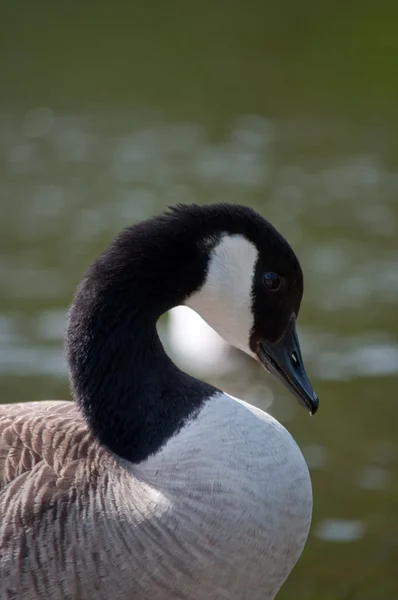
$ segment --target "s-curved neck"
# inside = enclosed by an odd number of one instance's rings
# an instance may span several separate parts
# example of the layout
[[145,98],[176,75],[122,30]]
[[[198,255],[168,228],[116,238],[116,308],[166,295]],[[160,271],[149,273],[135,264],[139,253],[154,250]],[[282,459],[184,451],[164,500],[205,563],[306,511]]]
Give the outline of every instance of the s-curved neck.
[[[104,254],[89,268],[77,291],[69,313],[66,346],[72,393],[92,432],[98,440],[116,454],[134,463],[140,462],[158,451],[189,419],[194,418],[207,398],[215,392],[214,388],[189,376],[178,369],[166,354],[158,337],[156,325],[159,316],[174,305],[180,304],[186,294],[196,289],[205,275],[206,259],[202,249],[192,243],[192,236],[183,235],[173,240],[161,235],[163,222],[159,221],[153,232],[139,225],[123,231]],[[179,250],[175,247],[178,238]]]

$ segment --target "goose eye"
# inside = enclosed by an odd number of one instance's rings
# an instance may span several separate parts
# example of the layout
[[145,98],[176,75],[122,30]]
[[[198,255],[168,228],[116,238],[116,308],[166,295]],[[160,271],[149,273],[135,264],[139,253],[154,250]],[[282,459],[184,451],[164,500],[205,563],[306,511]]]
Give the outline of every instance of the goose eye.
[[281,280],[280,276],[275,273],[271,272],[264,274],[263,278],[265,286],[272,291],[275,291],[279,289],[281,284]]

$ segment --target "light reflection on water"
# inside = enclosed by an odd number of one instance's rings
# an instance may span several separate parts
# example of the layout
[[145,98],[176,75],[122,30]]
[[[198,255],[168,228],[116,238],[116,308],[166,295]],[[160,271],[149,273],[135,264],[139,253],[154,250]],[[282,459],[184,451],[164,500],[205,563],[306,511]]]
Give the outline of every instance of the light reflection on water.
[[381,467],[369,465],[362,468],[358,474],[357,483],[358,486],[364,489],[371,490],[379,490],[387,488],[390,483],[391,479],[390,472],[386,469]]
[[366,527],[362,522],[345,519],[326,519],[319,522],[314,532],[314,536],[329,542],[352,542],[357,541],[365,535]]
[[[398,373],[398,345],[376,332],[361,336],[346,337],[343,341],[339,335],[315,335],[304,328],[300,328],[300,337],[307,363],[311,365],[311,370],[318,380],[342,380],[359,376],[366,377],[392,375]],[[240,368],[249,360],[241,352],[230,347],[197,315],[184,306],[173,310],[168,316],[168,326],[160,331],[161,337],[166,347],[181,367],[203,377],[216,375],[223,376],[229,374]],[[66,321],[66,306],[64,310],[50,310],[35,314],[32,319],[24,319],[24,326],[32,335],[34,341],[26,339],[18,326],[19,316],[12,314],[2,317],[0,324],[0,353],[13,352],[12,359],[7,358],[7,369],[11,373],[23,373],[24,365],[29,364],[30,373],[42,374],[43,370],[41,355],[48,341],[62,343]],[[62,287],[57,285],[57,280],[48,275],[45,278],[43,272],[22,271],[20,274],[21,288],[29,283],[29,293],[31,298],[50,298],[62,292]],[[65,374],[61,369],[57,374],[61,376]],[[9,297],[19,297],[17,293]]]
[[[383,305],[395,302],[398,291],[398,265],[395,241],[398,224],[395,199],[398,189],[398,175],[386,170],[379,155],[343,155],[321,157],[330,132],[326,124],[314,123],[306,126],[320,146],[320,157],[315,165],[312,157],[306,161],[300,152],[300,126],[253,116],[240,117],[233,122],[223,141],[213,142],[203,125],[188,123],[165,124],[157,117],[147,115],[147,125],[136,123],[132,130],[114,133],[101,128],[101,119],[57,115],[48,107],[30,109],[22,118],[3,114],[0,121],[2,193],[8,199],[4,232],[12,232],[22,242],[17,254],[3,255],[0,274],[5,293],[11,297],[24,293],[28,282],[32,294],[62,294],[62,277],[58,263],[52,271],[45,264],[39,244],[23,253],[25,243],[48,239],[56,245],[68,239],[67,256],[79,251],[73,247],[78,242],[86,246],[131,221],[142,219],[164,207],[168,202],[215,199],[254,203],[281,228],[298,251],[306,270],[308,290],[306,304],[324,312],[365,307],[376,301]],[[321,238],[310,234],[317,228],[325,233]],[[342,146],[350,137],[349,129],[342,138]],[[284,159],[285,145],[289,143],[289,156]],[[264,200],[257,200],[257,192],[264,194]],[[391,354],[390,347],[378,351]],[[21,194],[25,185],[28,196]],[[131,114],[130,124],[136,121]]]

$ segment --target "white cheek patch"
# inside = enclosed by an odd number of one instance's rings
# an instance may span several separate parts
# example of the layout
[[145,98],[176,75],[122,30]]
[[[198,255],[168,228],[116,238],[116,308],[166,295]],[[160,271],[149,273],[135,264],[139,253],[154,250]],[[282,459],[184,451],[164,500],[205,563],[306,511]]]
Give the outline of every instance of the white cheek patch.
[[218,244],[212,250],[206,279],[201,288],[187,299],[185,304],[197,312],[227,342],[249,354],[253,355],[249,348],[249,339],[254,320],[252,309],[252,289],[255,266],[258,258],[258,253],[256,247],[242,235],[224,235]]

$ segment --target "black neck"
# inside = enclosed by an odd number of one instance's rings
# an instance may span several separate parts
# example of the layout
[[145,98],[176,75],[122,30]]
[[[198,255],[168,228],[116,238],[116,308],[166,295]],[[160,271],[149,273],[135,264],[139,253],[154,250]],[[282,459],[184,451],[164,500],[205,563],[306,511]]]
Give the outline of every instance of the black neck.
[[215,391],[212,387],[189,376],[178,369],[165,353],[157,333],[156,324],[158,317],[198,288],[205,275],[207,261],[205,249],[193,242],[192,233],[181,230],[174,239],[163,234],[164,222],[160,220],[146,228],[138,226],[125,230],[90,268],[78,289],[70,310],[66,347],[73,394],[93,434],[114,453],[136,464],[157,451],[191,418],[197,414],[205,400]]

